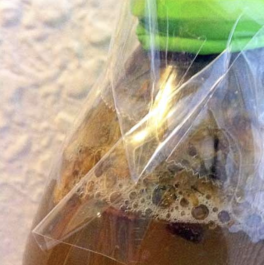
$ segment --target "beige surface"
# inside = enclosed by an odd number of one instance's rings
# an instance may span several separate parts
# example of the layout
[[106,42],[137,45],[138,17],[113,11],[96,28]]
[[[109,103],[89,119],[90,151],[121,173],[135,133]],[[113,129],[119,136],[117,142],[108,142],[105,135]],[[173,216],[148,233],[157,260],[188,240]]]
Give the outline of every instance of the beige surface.
[[31,223],[46,182],[51,165],[56,153],[82,104],[89,90],[104,66],[110,37],[115,21],[115,13],[120,0],[55,0],[0,0],[0,140],[0,265],[20,265],[25,242]]

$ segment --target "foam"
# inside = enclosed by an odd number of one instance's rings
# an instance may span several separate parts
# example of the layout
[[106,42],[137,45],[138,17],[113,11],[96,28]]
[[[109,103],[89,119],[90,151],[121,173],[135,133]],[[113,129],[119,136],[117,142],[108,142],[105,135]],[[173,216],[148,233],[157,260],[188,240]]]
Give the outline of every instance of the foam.
[[[174,178],[164,181],[158,177],[152,176],[148,178],[143,178],[136,184],[129,179],[116,180],[111,186],[105,185],[107,176],[96,178],[86,183],[85,190],[85,195],[100,200],[104,200],[108,202],[110,206],[120,209],[124,211],[136,214],[140,213],[143,218],[149,218],[171,222],[201,223],[205,224],[214,223],[221,226],[228,225],[232,222],[230,207],[226,203],[226,199],[222,192],[220,192],[218,186],[208,181],[198,178],[191,173],[184,170]],[[229,221],[224,223],[222,219],[217,216],[223,211],[231,216]],[[198,191],[199,187],[202,191]]]
[[[248,202],[245,209],[245,201],[240,199],[236,201],[235,191],[231,188],[227,188],[209,179],[201,178],[191,172],[184,169],[172,176],[166,173],[167,166],[155,172],[150,176],[141,178],[136,185],[130,178],[118,179],[115,181],[109,181],[109,176],[106,171],[100,178],[95,177],[85,183],[85,187],[81,190],[82,196],[105,201],[109,206],[129,214],[134,214],[143,218],[148,218],[159,221],[161,220],[170,223],[191,223],[207,225],[209,229],[215,229],[217,226],[229,228],[230,232],[244,231],[251,237],[254,242],[264,238],[264,226],[263,222],[264,218],[253,210]],[[263,235],[259,235],[258,230],[263,230]],[[161,175],[166,177],[162,180]]]

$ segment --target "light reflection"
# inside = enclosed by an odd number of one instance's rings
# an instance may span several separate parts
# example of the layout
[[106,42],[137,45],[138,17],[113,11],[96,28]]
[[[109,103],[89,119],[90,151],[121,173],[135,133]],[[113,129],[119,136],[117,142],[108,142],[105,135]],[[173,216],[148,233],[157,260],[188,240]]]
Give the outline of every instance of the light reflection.
[[102,216],[100,212],[97,212],[97,218],[101,218],[101,216]]
[[143,130],[136,134],[133,138],[133,142],[138,143],[144,142],[144,141],[147,137],[149,133],[148,129],[144,129],[146,130]]
[[159,83],[159,91],[148,115],[147,123],[146,128],[135,134],[132,138],[132,143],[137,144],[142,143],[150,136],[156,133],[158,135],[159,131],[163,126],[166,121],[171,109],[172,101],[172,96],[175,89],[176,73],[172,66],[168,66],[161,76]]
[[166,79],[165,84],[161,87],[159,92],[153,105],[153,110],[152,108],[153,115],[151,115],[154,119],[156,129],[160,128],[160,126],[164,123],[164,119],[167,115],[169,111],[171,108],[171,97],[174,90],[175,79],[176,79],[175,73],[172,68],[173,67],[168,67],[165,73],[164,74]]

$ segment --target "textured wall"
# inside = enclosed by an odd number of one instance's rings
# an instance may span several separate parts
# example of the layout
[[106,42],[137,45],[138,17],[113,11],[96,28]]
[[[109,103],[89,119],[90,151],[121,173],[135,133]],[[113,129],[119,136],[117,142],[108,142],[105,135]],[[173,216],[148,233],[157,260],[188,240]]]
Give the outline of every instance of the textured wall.
[[25,242],[35,212],[43,190],[54,155],[61,144],[67,131],[80,108],[88,92],[104,65],[114,21],[115,13],[121,0],[0,0],[0,7],[0,171],[0,265],[20,265]]

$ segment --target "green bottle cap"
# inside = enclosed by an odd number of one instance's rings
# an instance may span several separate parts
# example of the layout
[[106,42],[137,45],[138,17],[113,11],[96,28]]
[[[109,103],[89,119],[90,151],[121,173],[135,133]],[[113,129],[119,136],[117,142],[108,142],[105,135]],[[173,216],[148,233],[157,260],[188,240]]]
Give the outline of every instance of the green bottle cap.
[[153,48],[160,50],[178,52],[186,52],[204,54],[217,54],[222,52],[228,48],[233,52],[237,52],[246,49],[252,49],[264,47],[264,29],[261,30],[264,25],[264,0],[132,0],[132,12],[139,20],[137,31],[138,38],[145,49],[149,49]]

